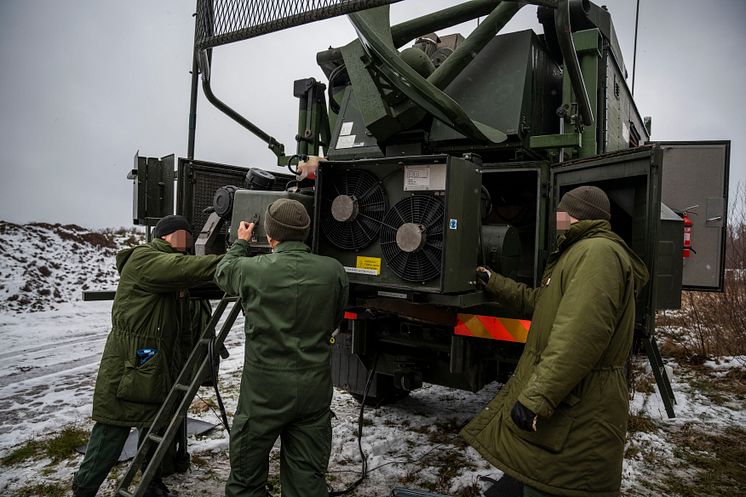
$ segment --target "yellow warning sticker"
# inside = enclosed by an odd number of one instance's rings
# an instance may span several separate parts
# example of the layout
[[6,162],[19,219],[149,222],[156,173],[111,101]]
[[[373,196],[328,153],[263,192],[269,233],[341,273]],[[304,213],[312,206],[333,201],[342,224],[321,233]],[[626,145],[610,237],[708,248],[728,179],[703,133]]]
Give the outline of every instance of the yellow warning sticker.
[[361,256],[357,256],[356,263],[356,269],[360,270],[364,270],[364,274],[380,275],[381,263],[381,258]]

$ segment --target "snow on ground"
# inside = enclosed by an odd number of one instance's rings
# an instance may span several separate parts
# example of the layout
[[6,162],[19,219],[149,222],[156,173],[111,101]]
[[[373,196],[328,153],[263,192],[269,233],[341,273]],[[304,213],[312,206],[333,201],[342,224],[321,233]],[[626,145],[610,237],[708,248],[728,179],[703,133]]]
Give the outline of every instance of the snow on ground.
[[[4,337],[3,361],[0,368],[0,459],[25,441],[43,436],[72,424],[88,429],[93,387],[99,359],[109,327],[110,302],[78,302],[61,305],[58,310],[29,314],[3,314],[0,318],[0,334]],[[500,385],[492,384],[475,394],[429,384],[393,405],[366,408],[362,442],[364,451],[368,454],[369,477],[353,496],[388,496],[394,486],[428,486],[453,495],[478,495],[479,476],[500,477],[500,472],[491,467],[472,449],[464,445],[457,436],[458,429],[492,398]],[[625,496],[651,494],[645,484],[661,468],[650,468],[644,453],[654,451],[661,460],[675,459],[676,445],[667,438],[670,430],[694,424],[704,431],[720,430],[727,426],[746,426],[746,414],[742,401],[715,405],[681,378],[676,367],[673,384],[677,399],[677,418],[668,420],[658,394],[636,393],[631,406],[633,414],[644,413],[656,422],[655,430],[632,433],[629,445],[640,449],[625,460],[623,492]],[[227,433],[220,426],[210,433],[189,441],[194,463],[190,473],[168,477],[166,481],[181,496],[220,495],[229,470]],[[332,408],[337,417],[333,421],[333,446],[330,464],[330,481],[335,489],[343,488],[357,478],[360,468],[356,434],[359,405],[348,393],[335,389]],[[0,477],[0,495],[14,495],[14,490],[33,482],[58,481],[67,485],[80,462],[80,455],[51,467],[48,460],[33,460],[2,470]],[[243,357],[242,318],[238,319],[225,344],[232,355],[221,363],[220,386],[229,415],[235,411]],[[744,367],[746,358],[732,358],[711,365],[718,372]],[[218,424],[218,416],[210,409],[200,412],[193,408],[191,417]],[[276,446],[272,456],[271,480],[277,481],[279,452]],[[214,404],[214,393],[209,389],[202,388],[198,397]],[[110,479],[105,485],[103,495],[112,495],[116,480]],[[121,474],[126,466],[121,465],[115,476]]]
[[0,312],[7,311],[33,312],[57,308],[60,303],[80,300],[83,290],[107,290],[115,288],[118,277],[113,261],[116,251],[121,247],[141,243],[143,234],[133,231],[103,232],[93,231],[74,225],[36,223],[21,225],[0,221]]
[[0,335],[4,341],[0,356],[0,438],[0,453],[30,438],[58,429],[71,422],[84,422],[90,414],[93,383],[109,327],[111,302],[60,304],[60,310],[32,314],[0,315]]
[[[41,239],[38,226],[17,227],[3,223],[0,233],[6,248],[0,255],[0,275],[5,295],[0,302],[0,335],[3,339],[0,367],[0,460],[31,440],[40,440],[71,425],[89,430],[93,387],[100,357],[110,325],[111,302],[80,302],[76,282],[92,275],[101,289],[110,289],[114,286],[108,276],[97,282],[94,275],[113,266],[114,249],[90,249],[83,258],[90,264],[58,251],[58,258],[43,260],[38,253],[21,263],[21,248],[32,250],[19,230]],[[475,394],[428,384],[397,403],[376,408],[366,407],[362,446],[368,458],[369,477],[352,495],[371,497],[388,496],[395,486],[430,488],[441,493],[466,497],[481,495],[480,476],[498,479],[501,474],[456,436],[460,428],[493,397],[500,385],[492,384]],[[632,421],[647,420],[644,428],[634,428],[629,435],[623,474],[623,496],[673,495],[696,495],[664,490],[664,475],[681,473],[681,479],[691,478],[695,470],[688,467],[676,440],[683,434],[694,436],[746,429],[745,396],[703,390],[702,376],[716,380],[746,370],[746,356],[707,362],[698,370],[672,364],[677,417],[669,421],[656,390],[636,393],[631,404]],[[222,495],[229,469],[227,432],[219,426],[209,434],[189,439],[192,467],[188,473],[166,477],[166,483],[181,497]],[[361,464],[357,444],[359,404],[347,393],[335,389],[333,401],[333,444],[328,479],[336,491],[357,480]],[[57,485],[66,490],[82,458],[76,455],[55,463],[41,456],[10,465],[0,465],[0,496],[30,495],[27,488],[38,484]],[[60,294],[71,302],[44,302],[48,309],[37,312],[20,312],[6,302],[7,295],[23,295],[22,285],[37,276],[40,265],[49,267],[53,261],[61,266],[46,282],[52,286],[52,279],[61,279]],[[232,356],[221,362],[220,388],[230,417],[236,408],[243,358],[243,322],[240,316],[225,343]],[[214,405],[214,392],[202,387],[189,415],[218,425],[219,417],[208,405]],[[113,495],[117,479],[127,467],[125,463],[116,467],[98,495]],[[270,479],[278,489],[279,443],[272,452]],[[50,245],[67,243],[64,237],[54,241],[49,228],[44,228],[47,239],[38,250],[43,253]],[[98,259],[96,250],[105,250],[104,259]],[[86,245],[75,241],[79,253]],[[69,228],[51,227],[51,233]],[[646,364],[641,360],[637,367],[644,370]],[[37,290],[30,299],[42,294]]]
[[[746,356],[737,356],[708,361],[700,368],[689,368],[680,366],[670,359],[666,364],[673,371],[672,386],[676,401],[674,408],[676,417],[669,420],[657,386],[653,385],[654,392],[649,394],[639,392],[635,394],[630,406],[631,415],[644,421],[651,420],[650,425],[629,433],[624,465],[622,490],[624,496],[672,495],[676,494],[659,493],[672,478],[680,478],[684,487],[695,481],[697,490],[687,495],[700,495],[708,479],[707,475],[702,475],[702,465],[691,465],[689,456],[693,451],[699,457],[712,460],[714,466],[733,462],[742,466],[737,472],[745,475],[741,461],[720,461],[716,450],[712,450],[719,437],[727,437],[726,442],[731,444],[735,435],[738,444],[743,444],[743,436],[746,429],[746,398],[743,394],[743,382],[722,383],[723,389],[718,390],[717,380],[727,374],[743,379],[746,374]],[[744,495],[743,481],[735,482],[724,481],[730,476],[727,474],[713,477],[729,489],[737,489],[738,493],[724,493],[732,490],[710,489],[713,495]],[[649,364],[643,363],[647,373],[652,376]],[[652,484],[657,480],[663,480],[664,484]],[[733,389],[734,384],[740,391]]]
[[[0,370],[0,459],[24,442],[71,425],[89,428],[93,425],[89,419],[96,370],[108,330],[111,302],[77,303],[61,305],[59,310],[35,313],[32,320],[28,314],[4,315],[0,316],[0,333],[5,339],[4,361]],[[394,405],[366,409],[362,446],[368,455],[369,477],[356,495],[388,496],[391,488],[403,479],[436,483],[444,469],[438,461],[444,457],[454,458],[465,469],[448,482],[453,493],[477,484],[478,475],[499,476],[498,472],[482,461],[476,452],[462,444],[456,435],[459,428],[494,395],[498,385],[492,385],[475,394],[429,385]],[[190,451],[195,459],[194,469],[188,474],[169,477],[166,482],[182,496],[220,495],[229,470],[227,432],[219,427],[209,434],[190,441]],[[332,408],[337,417],[333,421],[334,438],[330,466],[330,479],[336,489],[357,480],[360,465],[357,438],[359,404],[347,393],[335,389]],[[225,343],[232,356],[221,362],[220,387],[229,415],[235,410],[243,360],[243,320],[239,317]],[[51,475],[39,478],[40,470],[48,464],[48,460],[30,461],[9,469],[5,467],[0,477],[0,494],[5,495],[33,480],[69,481],[81,459],[79,455],[64,463]],[[191,417],[218,424],[219,417],[209,409],[204,412],[190,412]],[[198,397],[212,404],[215,396],[210,389],[202,388]],[[105,490],[113,495],[114,479],[105,484]],[[273,470],[276,476],[279,454],[275,448]]]

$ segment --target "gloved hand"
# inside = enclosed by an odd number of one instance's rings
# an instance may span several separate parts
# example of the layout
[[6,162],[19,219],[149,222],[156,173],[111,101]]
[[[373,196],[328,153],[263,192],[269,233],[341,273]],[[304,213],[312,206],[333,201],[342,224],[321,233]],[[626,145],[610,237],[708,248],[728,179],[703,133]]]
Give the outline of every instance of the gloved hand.
[[491,276],[491,270],[486,267],[479,266],[476,271],[477,279],[478,286],[485,287],[488,283]]
[[536,431],[536,423],[537,417],[535,413],[518,401],[516,401],[511,410],[510,414],[512,419],[517,426],[523,430],[528,431]]

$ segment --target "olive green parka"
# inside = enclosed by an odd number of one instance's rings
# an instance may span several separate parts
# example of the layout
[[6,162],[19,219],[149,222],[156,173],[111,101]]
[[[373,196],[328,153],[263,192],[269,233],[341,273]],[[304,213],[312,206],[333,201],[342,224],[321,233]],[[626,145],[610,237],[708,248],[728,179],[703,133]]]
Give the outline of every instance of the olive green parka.
[[[493,272],[485,289],[498,301],[532,320],[526,346],[513,375],[492,401],[462,430],[461,435],[491,463],[509,475],[539,490],[561,496],[590,497],[615,497],[619,494],[629,401],[624,369],[633,338],[636,294],[649,278],[645,265],[611,229],[609,222],[588,220],[574,223],[550,256],[539,288],[534,289]],[[538,415],[536,432],[523,431],[511,420],[510,411],[517,400]]]
[[[96,382],[93,401],[93,420],[103,423],[122,426],[149,426],[178,374],[181,364],[178,337],[180,326],[180,294],[183,290],[212,281],[220,256],[191,256],[175,251],[167,241],[156,239],[149,243],[120,251],[115,258],[120,277],[112,309],[112,327],[105,346]],[[145,348],[155,348],[158,353],[139,366],[135,351]]]

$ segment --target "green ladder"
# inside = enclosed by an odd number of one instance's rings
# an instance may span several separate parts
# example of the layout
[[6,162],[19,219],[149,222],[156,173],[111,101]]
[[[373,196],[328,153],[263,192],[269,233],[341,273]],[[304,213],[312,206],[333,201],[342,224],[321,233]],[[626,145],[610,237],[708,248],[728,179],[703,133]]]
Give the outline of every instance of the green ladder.
[[[119,483],[115,495],[121,497],[141,497],[153,479],[162,460],[186,416],[187,411],[210,367],[210,349],[217,356],[241,309],[239,298],[224,295],[213,313],[211,318],[157,414],[127,471]],[[147,454],[153,454],[144,469],[141,479],[130,492],[134,479]],[[215,328],[231,302],[233,305],[217,336],[215,336]],[[199,363],[199,368],[196,374],[192,375],[194,368]]]
[[674,410],[675,398],[674,393],[657,344],[654,333],[648,333],[641,337],[645,350],[647,356],[650,362],[657,386],[665,407],[668,418],[675,418]]

